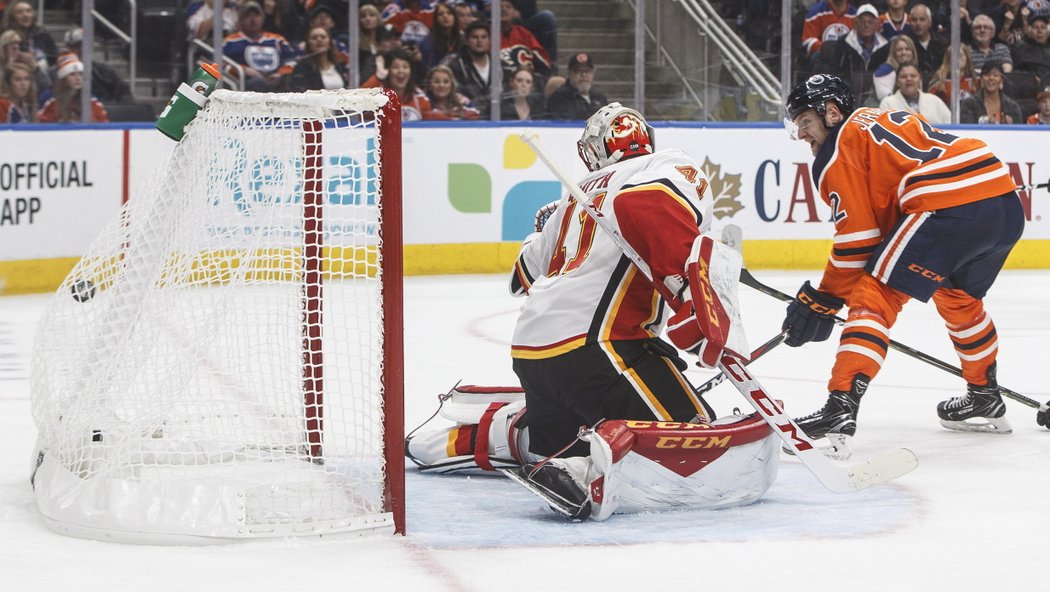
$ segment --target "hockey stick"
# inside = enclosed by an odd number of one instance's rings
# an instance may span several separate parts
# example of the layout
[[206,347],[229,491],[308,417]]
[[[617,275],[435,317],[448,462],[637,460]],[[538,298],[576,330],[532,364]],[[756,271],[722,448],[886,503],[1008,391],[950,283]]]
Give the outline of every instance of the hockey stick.
[[838,465],[827,457],[784,411],[777,401],[768,395],[760,383],[747,372],[741,361],[724,353],[718,367],[733,383],[781,439],[786,449],[796,456],[817,478],[829,490],[839,493],[857,491],[889,481],[908,473],[917,467],[918,459],[912,451],[905,448],[893,449],[873,458],[847,466]]
[[[786,331],[775,336],[751,352],[749,359],[744,366],[748,365],[764,355],[782,343],[786,336]],[[727,378],[724,372],[721,372],[693,390],[699,396],[704,395],[715,387],[724,382]]]
[[[752,376],[747,373],[742,362],[731,355],[723,353],[718,367],[778,435],[786,448],[790,451],[829,489],[836,492],[855,491],[886,482],[909,472],[917,466],[917,458],[912,451],[902,448],[892,450],[875,458],[845,467],[836,464],[824,455]],[[594,212],[583,191],[552,161],[538,142],[537,135],[529,129],[519,136],[579,202],[587,205],[583,209],[610,237],[626,256],[632,260],[655,288],[662,293],[668,290],[655,281],[649,268],[636,252],[606,219]]]
[[[889,345],[893,349],[945,371],[958,377],[963,377],[962,371],[957,367],[913,348],[890,339]],[[1038,410],[1037,418],[1043,418],[1039,425],[1046,425],[1050,430],[1050,402],[1041,404],[1037,401],[1000,385],[999,389],[1002,395],[1028,406]],[[763,283],[753,276],[747,268],[742,268],[740,275],[741,283],[784,302],[789,302],[795,300],[791,296]],[[837,316],[833,319],[837,325],[845,325],[845,320]]]
[[1045,183],[1037,184],[1020,185],[1016,187],[1015,191],[1025,191],[1035,189],[1047,189],[1050,193],[1050,182]]

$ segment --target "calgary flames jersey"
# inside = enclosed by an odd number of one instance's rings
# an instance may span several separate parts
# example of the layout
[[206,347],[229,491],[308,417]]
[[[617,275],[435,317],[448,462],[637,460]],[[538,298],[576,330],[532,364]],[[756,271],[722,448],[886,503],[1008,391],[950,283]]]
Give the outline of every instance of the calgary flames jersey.
[[[511,281],[511,291],[517,295],[527,294],[513,335],[512,357],[534,359],[554,357],[590,343],[651,338],[660,334],[666,321],[664,300],[643,273],[629,260],[605,230],[600,228],[572,198],[562,201],[541,232],[530,235],[523,244]],[[589,174],[579,182],[591,205],[638,254],[657,280],[685,274],[685,264],[695,238],[710,225],[712,202],[706,194],[708,182],[694,161],[679,150],[666,150],[625,160]]]
[[862,273],[869,257],[903,215],[947,208],[1003,195],[1016,189],[1007,169],[982,140],[955,136],[933,127],[920,116],[907,111],[890,111],[872,108],[859,108],[833,130],[817,154],[813,167],[813,175],[822,198],[832,208],[835,227],[834,246],[819,289],[843,298],[847,297],[858,275]]

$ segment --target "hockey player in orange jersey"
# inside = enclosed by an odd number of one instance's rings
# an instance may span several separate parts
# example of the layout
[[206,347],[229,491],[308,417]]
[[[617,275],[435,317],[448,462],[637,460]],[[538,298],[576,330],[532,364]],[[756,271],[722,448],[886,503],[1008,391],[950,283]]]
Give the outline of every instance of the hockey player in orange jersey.
[[980,140],[956,136],[930,126],[923,118],[910,112],[854,107],[854,94],[840,78],[818,73],[795,88],[786,101],[787,113],[797,138],[810,144],[815,159],[811,170],[822,199],[832,208],[835,227],[833,248],[818,286],[805,282],[788,308],[784,324],[790,346],[829,338],[836,314],[844,305],[850,307],[828,386],[829,396],[824,408],[797,421],[812,439],[825,437],[840,456],[849,456],[849,439],[855,434],[859,402],[884,361],[893,324],[906,301],[913,298],[925,302],[932,298],[960,359],[967,385],[966,394],[939,403],[936,413],[948,429],[1008,433],[1010,429],[996,381],[997,333],[982,301],[1023,230],[1024,216],[1013,182],[1002,162]]

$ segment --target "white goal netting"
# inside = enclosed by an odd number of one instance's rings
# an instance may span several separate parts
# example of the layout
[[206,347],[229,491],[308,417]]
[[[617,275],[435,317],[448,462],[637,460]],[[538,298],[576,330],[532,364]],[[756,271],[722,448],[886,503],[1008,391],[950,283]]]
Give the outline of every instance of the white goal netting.
[[50,526],[72,535],[147,542],[188,542],[394,528],[394,509],[404,501],[397,473],[404,473],[400,450],[400,147],[399,114],[386,93],[349,90],[270,95],[217,91],[160,168],[108,226],[58,290],[41,322],[32,360],[32,406],[40,437],[33,484],[39,508]]

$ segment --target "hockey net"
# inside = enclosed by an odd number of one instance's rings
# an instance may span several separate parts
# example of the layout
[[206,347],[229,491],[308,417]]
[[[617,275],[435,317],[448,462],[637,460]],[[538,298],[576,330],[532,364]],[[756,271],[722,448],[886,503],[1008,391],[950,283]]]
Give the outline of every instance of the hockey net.
[[285,94],[216,92],[145,187],[127,203],[59,288],[41,320],[32,361],[32,408],[40,438],[33,477],[37,504],[49,527],[76,536],[154,543],[192,543],[281,536],[318,535],[373,529],[403,532],[404,501],[402,325],[401,300],[400,113],[395,96],[370,89]]

